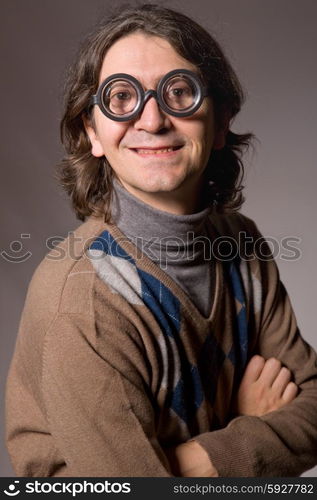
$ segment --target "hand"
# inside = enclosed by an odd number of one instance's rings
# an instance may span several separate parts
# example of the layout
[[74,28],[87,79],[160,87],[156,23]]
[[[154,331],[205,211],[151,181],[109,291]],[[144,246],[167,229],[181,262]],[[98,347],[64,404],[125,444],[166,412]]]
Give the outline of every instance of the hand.
[[263,357],[256,355],[251,358],[248,364],[239,387],[237,395],[234,404],[234,410],[236,414],[243,415],[260,416],[280,408],[291,402],[296,396],[298,392],[298,386],[293,382],[291,382],[291,373],[289,369],[282,366],[281,362],[275,358],[271,358],[266,361]]
[[212,464],[207,453],[202,446],[200,446],[194,439],[177,446],[170,448],[164,450],[170,464],[172,474],[177,477],[219,477],[218,472]]

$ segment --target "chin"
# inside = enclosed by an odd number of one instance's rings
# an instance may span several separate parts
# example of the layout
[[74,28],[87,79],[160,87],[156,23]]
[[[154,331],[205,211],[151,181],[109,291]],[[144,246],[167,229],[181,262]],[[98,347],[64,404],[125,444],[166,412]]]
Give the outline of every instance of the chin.
[[151,193],[163,193],[172,192],[176,190],[181,187],[184,181],[184,177],[178,178],[165,176],[163,175],[160,177],[155,179],[155,178],[150,179],[146,182],[143,183],[137,188],[143,191]]
[[142,184],[146,187],[149,192],[172,192],[176,190],[182,186],[186,181],[188,182],[191,176],[187,169],[179,169],[177,172],[176,169],[171,171],[167,171],[153,172],[143,180]]

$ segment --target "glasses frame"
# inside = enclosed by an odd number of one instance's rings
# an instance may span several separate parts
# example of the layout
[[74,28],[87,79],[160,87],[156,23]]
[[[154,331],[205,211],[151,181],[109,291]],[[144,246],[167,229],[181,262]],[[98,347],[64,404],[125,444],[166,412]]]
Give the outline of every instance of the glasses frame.
[[[141,113],[146,103],[151,97],[155,98],[160,108],[168,114],[177,117],[187,117],[193,115],[201,105],[205,97],[209,95],[208,89],[203,84],[199,76],[193,71],[186,69],[176,69],[169,72],[161,78],[157,86],[157,90],[151,89],[145,91],[139,81],[131,75],[124,73],[118,73],[111,75],[104,80],[99,87],[96,94],[91,97],[89,103],[90,106],[98,105],[103,114],[112,120],[122,122],[133,120]],[[136,106],[131,113],[123,115],[117,115],[109,111],[104,104],[103,96],[107,85],[113,80],[127,80],[132,84],[136,91],[138,100]],[[196,90],[196,97],[192,106],[183,110],[177,111],[169,107],[162,98],[162,94],[164,87],[168,80],[177,75],[184,75],[191,80]]]

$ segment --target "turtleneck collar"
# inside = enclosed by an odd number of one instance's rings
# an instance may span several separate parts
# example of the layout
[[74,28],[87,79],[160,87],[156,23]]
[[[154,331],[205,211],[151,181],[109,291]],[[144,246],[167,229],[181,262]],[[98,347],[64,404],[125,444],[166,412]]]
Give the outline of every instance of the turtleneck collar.
[[208,216],[211,212],[211,208],[209,207],[197,213],[186,215],[177,215],[157,209],[143,202],[130,193],[114,179],[114,188],[111,207],[112,220],[127,237],[132,240],[142,239],[148,241],[154,238],[160,241],[164,246],[168,246],[168,240],[173,247],[173,240],[177,239],[177,246],[181,247],[181,240],[186,247],[191,239],[206,234],[205,227]]

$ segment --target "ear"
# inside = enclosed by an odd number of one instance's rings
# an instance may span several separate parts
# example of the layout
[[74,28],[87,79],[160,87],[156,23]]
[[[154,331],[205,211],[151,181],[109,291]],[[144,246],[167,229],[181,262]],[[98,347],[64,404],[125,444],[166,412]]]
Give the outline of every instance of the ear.
[[92,155],[96,157],[100,157],[104,156],[103,146],[102,145],[98,137],[98,136],[95,125],[92,122],[92,120],[87,118],[88,117],[83,117],[83,120],[86,132],[88,136],[91,143],[91,151]]
[[216,131],[213,145],[213,149],[215,150],[219,150],[223,148],[225,146],[226,142],[226,136],[228,132],[230,124],[230,118],[229,113],[225,113]]

